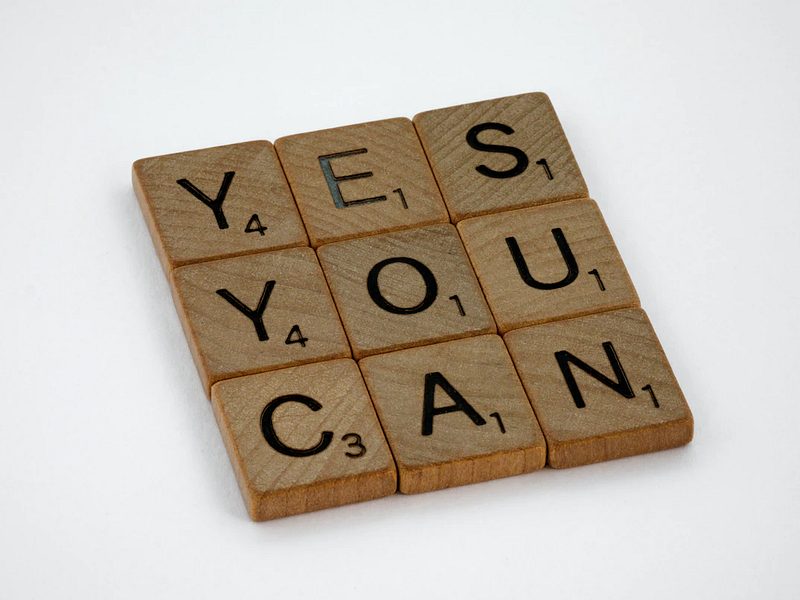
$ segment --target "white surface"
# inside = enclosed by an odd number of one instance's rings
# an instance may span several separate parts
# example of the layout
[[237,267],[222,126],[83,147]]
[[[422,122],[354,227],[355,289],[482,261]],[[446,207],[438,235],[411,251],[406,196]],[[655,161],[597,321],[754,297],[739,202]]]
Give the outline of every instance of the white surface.
[[[800,462],[798,210],[800,12],[796,2],[627,4],[470,2],[410,7],[375,1],[356,4],[312,2],[209,7],[192,2],[66,4],[3,1],[0,16],[2,264],[0,479],[0,598],[580,598],[797,598],[800,593]],[[552,470],[430,494],[392,498],[261,524],[252,523],[247,516],[210,409],[205,399],[130,183],[130,165],[141,157],[361,122],[528,91],[550,94],[594,198],[598,201],[696,418],[695,441],[686,448],[564,471]]]

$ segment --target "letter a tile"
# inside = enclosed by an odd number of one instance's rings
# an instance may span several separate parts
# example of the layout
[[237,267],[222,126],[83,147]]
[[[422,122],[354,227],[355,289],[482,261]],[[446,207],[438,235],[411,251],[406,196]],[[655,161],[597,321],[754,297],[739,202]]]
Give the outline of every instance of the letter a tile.
[[542,93],[531,93],[424,112],[414,117],[414,122],[453,221],[499,211],[588,196],[587,188],[566,137],[548,97]]
[[640,306],[637,294],[596,203],[590,199],[581,199],[473,218],[458,223],[458,228],[501,333],[514,329],[539,323],[609,310]]
[[314,251],[309,248],[298,248],[196,264],[179,268],[172,272],[172,288],[174,300],[193,356],[207,394],[214,383],[220,380],[314,361],[350,357],[350,349]]
[[278,370],[220,382],[212,388],[212,406],[249,513],[253,520],[261,521],[388,496],[396,491],[396,472],[394,462],[357,366],[353,360],[344,359]]
[[267,140],[244,143],[142,159],[134,162],[132,183],[163,267],[167,274],[173,268],[191,263],[309,244],[307,236],[273,146]]
[[452,225],[436,225],[325,245],[317,250],[319,257],[356,358],[396,349],[486,333],[496,333],[496,327],[456,230]]
[[418,493],[534,471],[544,466],[546,450],[543,436],[507,351],[499,336],[487,335],[369,357],[359,362],[398,467],[400,492]]
[[278,139],[275,144],[314,247],[341,240],[417,226],[449,222],[448,214],[411,121],[404,117],[296,135]]
[[624,309],[516,330],[506,334],[505,340],[547,440],[549,465],[556,468],[570,467],[676,447],[690,442],[693,435],[693,417],[647,316],[642,309]]

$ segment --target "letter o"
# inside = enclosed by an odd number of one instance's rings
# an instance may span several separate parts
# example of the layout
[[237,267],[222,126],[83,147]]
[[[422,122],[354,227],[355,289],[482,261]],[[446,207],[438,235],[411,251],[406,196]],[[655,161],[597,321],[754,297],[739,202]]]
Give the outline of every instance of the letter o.
[[[435,277],[428,267],[419,261],[406,257],[394,257],[382,261],[376,264],[370,271],[367,278],[367,288],[370,296],[376,305],[390,313],[399,314],[413,314],[421,312],[430,307],[436,299],[438,292],[438,287]],[[378,286],[378,278],[383,268],[393,263],[402,263],[411,266],[422,276],[426,289],[425,298],[418,304],[411,307],[398,307],[390,302],[382,295]]]

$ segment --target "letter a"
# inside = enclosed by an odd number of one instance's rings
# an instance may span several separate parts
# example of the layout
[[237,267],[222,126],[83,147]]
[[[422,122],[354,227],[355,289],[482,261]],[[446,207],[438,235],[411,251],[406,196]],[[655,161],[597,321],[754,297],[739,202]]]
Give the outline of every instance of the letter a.
[[[437,415],[453,412],[464,412],[478,427],[487,423],[481,416],[445,378],[440,372],[426,373],[425,380],[424,401],[422,421],[422,435],[427,436],[433,434],[433,419]],[[438,384],[453,400],[454,404],[445,407],[435,408],[435,389]]]

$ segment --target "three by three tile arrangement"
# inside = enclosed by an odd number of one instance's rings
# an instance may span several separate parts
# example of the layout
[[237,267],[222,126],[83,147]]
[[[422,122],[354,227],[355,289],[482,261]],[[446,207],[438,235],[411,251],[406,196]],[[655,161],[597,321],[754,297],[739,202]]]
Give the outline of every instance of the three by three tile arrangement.
[[417,493],[534,471],[544,466],[568,467],[684,445],[693,437],[693,418],[597,206],[588,191],[548,96],[532,93],[421,113],[412,120],[398,118],[285,137],[274,142],[258,141],[139,160],[133,166],[133,184],[165,272],[203,385],[209,397],[251,518],[264,520],[386,496],[395,492]]

